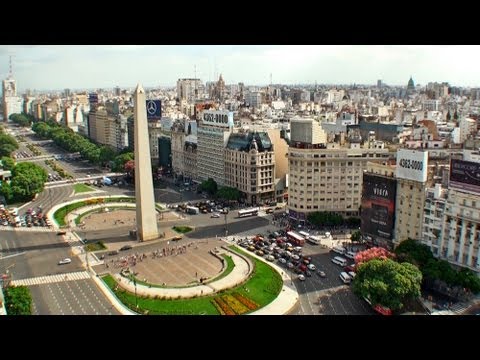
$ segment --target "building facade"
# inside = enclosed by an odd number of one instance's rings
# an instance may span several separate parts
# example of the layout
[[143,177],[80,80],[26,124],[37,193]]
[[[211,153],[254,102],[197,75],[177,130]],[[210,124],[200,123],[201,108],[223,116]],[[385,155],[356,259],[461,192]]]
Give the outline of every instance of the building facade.
[[200,122],[197,134],[197,153],[198,175],[200,182],[212,178],[220,186],[225,186],[225,163],[224,159],[225,153],[225,148],[233,128],[233,113],[226,111],[215,111],[207,110],[203,112],[202,120]]
[[267,133],[265,132],[239,132],[230,135],[225,151],[225,185],[238,189],[242,194],[246,203],[252,205],[264,204],[275,200],[275,158],[273,145]]
[[289,186],[288,207],[290,217],[301,221],[306,219],[307,213],[319,211],[329,211],[338,213],[345,216],[358,216],[361,203],[363,173],[367,168],[367,161],[384,161],[389,159],[391,153],[386,149],[375,149],[342,147],[338,144],[326,144],[308,145],[302,144],[290,146],[288,155],[289,167]]

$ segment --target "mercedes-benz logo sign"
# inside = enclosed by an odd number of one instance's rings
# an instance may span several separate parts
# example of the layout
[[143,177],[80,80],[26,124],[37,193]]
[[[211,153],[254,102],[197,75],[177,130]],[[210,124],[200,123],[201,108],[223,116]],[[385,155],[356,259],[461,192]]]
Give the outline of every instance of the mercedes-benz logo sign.
[[156,103],[152,100],[149,100],[147,104],[147,111],[149,115],[155,115],[155,114],[157,111],[157,107]]

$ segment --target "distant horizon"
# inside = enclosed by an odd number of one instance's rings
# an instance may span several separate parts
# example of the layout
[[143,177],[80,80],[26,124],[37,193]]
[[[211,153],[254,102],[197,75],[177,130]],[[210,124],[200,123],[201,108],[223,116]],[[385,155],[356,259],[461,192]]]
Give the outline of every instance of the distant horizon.
[[[317,85],[349,86],[354,85],[375,86],[378,79],[392,87],[405,87],[410,77],[424,86],[430,82],[447,82],[451,86],[470,88],[480,87],[480,68],[476,63],[480,50],[479,45],[339,45],[219,45],[215,46],[185,45],[34,45],[0,45],[0,79],[5,80],[9,74],[9,57],[12,56],[13,77],[16,81],[18,93],[24,93],[27,89],[42,92],[69,89],[87,89],[134,88],[138,82],[149,88],[174,88],[179,78],[199,78],[203,83],[216,81],[221,73],[226,84],[237,84],[241,81],[248,86],[266,86],[271,83],[290,86],[301,85]],[[132,84],[127,86],[117,84]]]
[[[119,86],[101,87],[79,88],[48,89],[30,89],[18,90],[18,81],[17,84],[17,93],[24,93],[28,90],[34,92],[63,92],[67,89],[71,91],[71,92],[82,91],[92,92],[100,89],[103,90],[113,90],[118,87],[122,90],[133,90],[136,88],[137,84],[130,86]],[[343,87],[356,86],[363,86],[376,87],[376,82],[371,84],[362,84],[358,83],[346,84],[338,84],[330,83],[332,84],[310,83],[278,84],[243,84],[247,87],[266,87],[271,85],[274,86],[287,86],[291,87],[300,86],[306,87],[309,86],[313,87],[318,86],[318,87],[333,86]],[[177,85],[165,85],[151,86],[140,83],[143,88],[147,90],[156,89],[161,89],[170,88],[175,89]],[[408,85],[402,85],[386,84],[382,82],[382,86],[394,88],[406,88]],[[451,86],[469,89],[478,87],[456,85],[448,84]],[[239,83],[226,83],[225,86],[236,85]],[[415,87],[419,86],[424,87],[428,84],[415,84]],[[435,81],[432,81],[433,84]]]

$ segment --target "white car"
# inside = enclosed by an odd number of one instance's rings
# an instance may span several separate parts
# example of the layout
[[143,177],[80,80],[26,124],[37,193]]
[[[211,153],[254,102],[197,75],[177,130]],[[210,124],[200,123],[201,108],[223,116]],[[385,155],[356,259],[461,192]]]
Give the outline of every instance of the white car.
[[315,265],[311,263],[307,265],[308,269],[312,271],[315,271],[316,269]]
[[301,275],[298,275],[298,279],[302,281],[305,281],[306,278],[305,277],[303,274],[299,274]]
[[60,265],[67,264],[71,263],[72,260],[70,258],[67,258],[60,260],[58,264]]
[[275,260],[274,256],[270,255],[269,254],[266,258],[267,261],[274,261]]
[[220,214],[218,213],[212,213],[211,216],[211,218],[220,218]]

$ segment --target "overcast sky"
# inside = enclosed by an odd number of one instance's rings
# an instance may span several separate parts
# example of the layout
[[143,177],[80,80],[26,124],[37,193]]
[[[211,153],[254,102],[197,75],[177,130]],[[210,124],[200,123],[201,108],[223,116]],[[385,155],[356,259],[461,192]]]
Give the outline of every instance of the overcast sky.
[[62,46],[6,46],[0,45],[0,79],[7,78],[9,70],[9,55],[13,56],[13,74],[19,90],[66,89],[133,87],[139,82],[144,86],[174,86],[178,78],[194,77],[194,65],[197,70],[196,75],[203,81],[213,81],[215,73],[222,74],[227,84],[242,82],[248,85],[262,85],[270,83],[270,73],[273,83],[292,84],[301,83],[356,84],[375,84],[378,79],[389,85],[406,85],[411,74],[416,83],[425,84],[429,82],[447,82],[455,86],[480,86],[480,68],[478,64],[480,45],[460,46],[360,46],[284,45],[266,46],[262,45],[246,46],[202,46],[198,45],[164,46],[107,45],[83,46],[74,45]]

